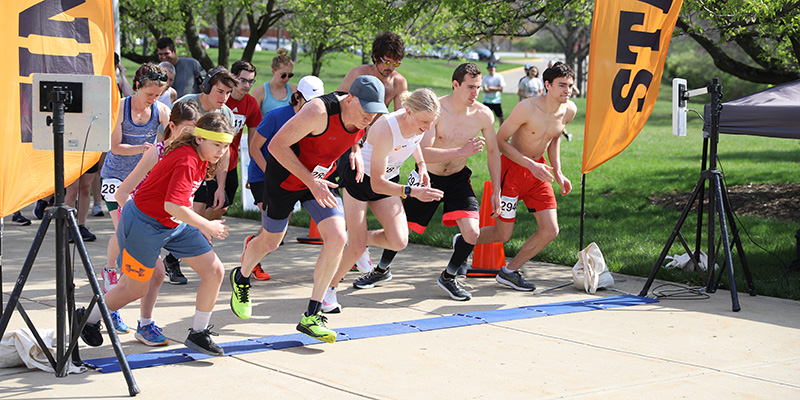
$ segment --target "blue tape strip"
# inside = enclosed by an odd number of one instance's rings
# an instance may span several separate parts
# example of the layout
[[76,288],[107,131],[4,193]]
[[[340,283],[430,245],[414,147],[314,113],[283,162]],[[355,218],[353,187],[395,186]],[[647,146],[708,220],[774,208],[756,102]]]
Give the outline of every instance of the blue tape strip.
[[[633,295],[618,296],[592,299],[581,301],[571,301],[515,308],[462,313],[446,316],[356,327],[342,328],[337,330],[337,341],[342,341],[442,329],[504,321],[603,309],[655,303],[659,300]],[[319,344],[323,342],[300,333],[286,335],[270,336],[220,344],[226,355],[231,355]],[[131,369],[141,368],[210,358],[210,356],[184,348],[130,355],[126,356]],[[115,356],[84,361],[104,373],[121,371]]]
[[462,315],[466,317],[476,318],[484,321],[487,323],[491,323],[507,321],[511,320],[533,318],[548,315],[542,311],[523,308],[514,308],[512,309],[503,309],[457,314],[458,315]]
[[387,324],[382,324],[336,329],[339,335],[338,339],[343,336],[351,340],[375,337],[387,336],[401,334],[421,332],[420,330],[409,326],[396,323],[385,323]]

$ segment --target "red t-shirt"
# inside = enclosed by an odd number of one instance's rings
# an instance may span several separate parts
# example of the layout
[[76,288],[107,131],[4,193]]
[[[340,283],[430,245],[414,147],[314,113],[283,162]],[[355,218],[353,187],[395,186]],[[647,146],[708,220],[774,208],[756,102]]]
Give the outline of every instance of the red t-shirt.
[[185,145],[177,148],[171,152],[156,164],[137,191],[134,200],[137,207],[147,215],[158,220],[164,226],[170,228],[177,227],[180,222],[173,218],[171,214],[167,213],[164,208],[164,203],[169,202],[188,207],[192,207],[192,197],[203,181],[206,175],[208,162],[201,160],[196,150],[191,145]]
[[242,136],[244,127],[253,128],[257,127],[261,121],[262,117],[260,109],[255,98],[249,94],[245,94],[241,100],[235,100],[231,95],[225,104],[233,111],[235,122],[234,130],[236,133],[232,142],[229,148],[230,154],[230,159],[228,171],[235,169],[238,163],[240,141]]

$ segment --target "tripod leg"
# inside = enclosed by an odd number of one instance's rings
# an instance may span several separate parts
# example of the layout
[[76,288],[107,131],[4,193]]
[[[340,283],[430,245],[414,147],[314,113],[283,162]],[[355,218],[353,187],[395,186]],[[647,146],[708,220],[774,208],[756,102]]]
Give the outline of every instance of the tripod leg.
[[[131,396],[137,395],[140,391],[135,381],[120,343],[103,296],[84,243],[81,237],[77,223],[73,215],[69,214],[69,225],[73,235],[78,252],[85,270],[86,275],[92,288],[94,294],[94,298],[97,299],[97,307],[99,307],[110,339],[123,374],[128,384],[129,392]],[[71,345],[77,344],[77,334],[73,334]]]
[[0,319],[0,338],[5,333],[13,311],[19,302],[19,298],[32,268],[35,259],[43,243],[52,218],[49,212],[47,213],[41,223],[22,268],[20,274],[12,291],[8,302]]
[[642,290],[640,291],[639,296],[643,297],[647,295],[652,284],[661,265],[666,257],[669,250],[674,242],[675,238],[680,234],[680,230],[690,211],[692,206],[704,184],[706,178],[701,178],[696,185],[689,199],[686,204],[678,221],[652,270]]
[[757,294],[749,267],[746,258],[735,219],[727,191],[723,182],[722,184],[723,206],[730,224],[731,228],[733,243],[737,250],[737,253],[742,265],[743,272],[744,272],[750,295],[755,297]]
[[[725,261],[729,278],[730,289],[732,305],[732,310],[736,312],[741,310],[738,299],[738,295],[735,283],[735,279],[732,260],[731,251],[725,215],[725,211],[723,208],[722,186],[719,172],[714,175],[713,181],[715,199],[717,203],[720,206],[718,210],[722,244],[725,254]],[[713,272],[713,264],[709,260],[709,270]]]

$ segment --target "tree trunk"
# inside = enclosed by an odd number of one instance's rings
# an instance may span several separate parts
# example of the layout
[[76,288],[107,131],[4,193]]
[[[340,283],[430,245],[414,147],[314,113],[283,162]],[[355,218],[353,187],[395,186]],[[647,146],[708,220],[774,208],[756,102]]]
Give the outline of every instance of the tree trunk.
[[201,45],[195,24],[193,12],[191,8],[187,8],[184,15],[184,29],[188,47],[193,58],[197,59],[203,68],[207,70],[214,67],[213,63]]
[[225,16],[225,9],[223,6],[219,6],[216,11],[216,19],[218,38],[218,65],[227,66],[229,62],[230,50],[230,41],[231,43],[228,27],[228,22]]
[[322,61],[325,53],[325,44],[321,44],[317,46],[312,55],[312,75],[319,76],[321,69],[322,65]]

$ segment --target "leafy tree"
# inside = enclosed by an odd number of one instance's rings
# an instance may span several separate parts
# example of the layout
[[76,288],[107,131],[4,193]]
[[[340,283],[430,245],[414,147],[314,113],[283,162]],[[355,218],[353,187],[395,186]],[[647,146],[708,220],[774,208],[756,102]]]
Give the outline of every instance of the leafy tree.
[[[732,75],[751,82],[775,84],[800,79],[800,0],[685,0],[681,14],[676,25],[676,31],[686,33],[706,50],[712,57],[717,68]],[[742,53],[747,56],[743,60],[735,56]]]

